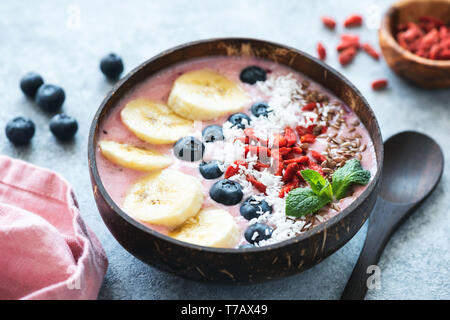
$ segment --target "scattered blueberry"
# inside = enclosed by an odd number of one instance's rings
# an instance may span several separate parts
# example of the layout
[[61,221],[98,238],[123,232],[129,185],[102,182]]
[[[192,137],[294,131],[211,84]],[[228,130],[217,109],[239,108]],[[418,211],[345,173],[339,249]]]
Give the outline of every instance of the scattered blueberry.
[[269,239],[272,235],[273,229],[266,225],[261,223],[256,223],[251,225],[250,225],[244,233],[244,236],[247,241],[252,244],[260,242],[260,241]]
[[111,80],[116,80],[124,70],[124,66],[121,58],[117,55],[113,53],[111,53],[101,59],[100,65],[100,69],[107,78]]
[[260,67],[256,66],[250,66],[243,69],[240,74],[240,80],[245,83],[252,84],[252,85],[256,83],[258,81],[266,81],[266,71]]
[[212,125],[205,127],[202,132],[204,142],[209,143],[209,142],[213,142],[221,140],[224,140],[223,131],[221,126],[217,125]]
[[27,72],[22,78],[20,82],[20,87],[24,94],[30,98],[34,98],[38,89],[44,82],[43,78],[38,74],[33,72]]
[[220,168],[220,167],[223,163],[217,160],[211,160],[213,161],[202,162],[199,166],[199,170],[202,176],[206,179],[214,179],[218,178],[222,176],[223,172]]
[[78,129],[78,123],[76,119],[65,114],[58,114],[53,116],[49,123],[49,127],[54,136],[60,140],[65,141],[72,139]]
[[15,145],[24,145],[29,143],[35,132],[35,125],[33,121],[29,119],[22,117],[16,117],[8,122],[5,130],[7,138]]
[[174,155],[181,160],[193,162],[202,159],[205,148],[204,144],[200,141],[194,137],[190,136],[186,136],[178,140],[173,147]]
[[211,188],[209,193],[211,198],[215,201],[222,204],[227,205],[235,205],[239,203],[242,199],[243,195],[242,188],[240,184],[234,181],[226,179],[216,181]]
[[234,113],[236,114],[232,114],[228,119],[228,121],[232,123],[232,127],[236,127],[240,129],[245,129],[247,125],[249,125],[251,121],[251,119],[246,114],[242,113]]
[[64,90],[60,87],[55,85],[49,84],[45,84],[40,86],[37,92],[36,97],[36,101],[39,106],[44,110],[48,112],[54,112],[58,111],[61,107],[65,99],[65,94]]
[[263,117],[268,117],[268,114],[273,111],[268,109],[271,107],[266,103],[262,102],[258,103],[256,103],[252,105],[251,110],[252,114],[256,116],[256,117],[265,116]]
[[246,244],[240,245],[239,248],[241,249],[254,248],[256,247],[252,244],[248,243]]
[[245,219],[250,220],[254,218],[258,218],[262,214],[267,212],[272,213],[272,208],[264,199],[260,200],[257,200],[253,197],[251,197],[246,200],[245,201],[240,208],[240,213]]

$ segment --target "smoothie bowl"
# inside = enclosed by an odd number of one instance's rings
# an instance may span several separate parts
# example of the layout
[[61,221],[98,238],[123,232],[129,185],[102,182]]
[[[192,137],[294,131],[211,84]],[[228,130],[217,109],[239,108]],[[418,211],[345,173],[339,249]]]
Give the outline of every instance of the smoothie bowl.
[[139,259],[165,270],[195,279],[240,283],[272,279],[300,272],[319,262],[344,245],[359,229],[368,217],[376,198],[382,163],[383,146],[380,131],[373,112],[355,87],[334,70],[304,53],[281,45],[253,39],[214,39],[187,44],[162,53],[139,66],[117,84],[102,103],[92,123],[89,141],[89,164],[95,199],[104,222],[121,245]]

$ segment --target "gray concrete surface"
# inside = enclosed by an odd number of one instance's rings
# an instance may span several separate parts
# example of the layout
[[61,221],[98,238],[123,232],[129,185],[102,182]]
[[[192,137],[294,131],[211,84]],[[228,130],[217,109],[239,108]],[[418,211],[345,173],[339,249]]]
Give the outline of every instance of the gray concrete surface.
[[[450,90],[424,90],[413,87],[395,76],[383,61],[377,62],[361,53],[350,66],[343,68],[339,66],[334,48],[338,41],[338,34],[343,28],[339,26],[336,33],[322,28],[319,18],[326,13],[342,21],[349,13],[360,12],[367,18],[366,26],[353,30],[363,39],[377,45],[376,25],[382,12],[387,8],[391,1],[358,0],[334,1],[330,0],[310,1],[289,0],[267,1],[212,0],[122,1],[19,1],[5,0],[0,2],[0,27],[2,38],[0,46],[0,126],[2,131],[8,120],[17,115],[26,115],[35,121],[38,130],[30,146],[17,148],[10,144],[3,133],[0,134],[0,152],[52,169],[64,175],[72,184],[81,206],[82,216],[99,237],[109,257],[110,265],[99,298],[105,299],[335,299],[339,297],[356,260],[365,238],[366,226],[343,248],[314,268],[293,277],[256,285],[242,286],[226,286],[194,282],[164,273],[139,261],[123,249],[108,232],[99,215],[91,191],[87,161],[87,141],[90,122],[102,99],[112,86],[98,70],[99,58],[113,50],[124,58],[127,72],[147,59],[163,50],[188,41],[212,37],[236,36],[261,38],[286,44],[314,54],[317,41],[321,40],[329,50],[327,62],[347,76],[363,93],[375,111],[385,138],[399,131],[412,129],[427,133],[442,145],[447,163],[442,181],[430,198],[410,217],[389,242],[379,264],[381,268],[381,289],[368,292],[367,299],[450,299],[450,217],[449,213],[450,165]],[[75,140],[69,143],[58,143],[48,130],[49,115],[42,112],[34,103],[23,96],[18,87],[19,78],[30,69],[40,72],[48,83],[55,83],[65,88],[67,98],[62,110],[80,120],[80,129]],[[387,77],[390,83],[388,91],[374,92],[370,89],[371,81],[380,77]]]

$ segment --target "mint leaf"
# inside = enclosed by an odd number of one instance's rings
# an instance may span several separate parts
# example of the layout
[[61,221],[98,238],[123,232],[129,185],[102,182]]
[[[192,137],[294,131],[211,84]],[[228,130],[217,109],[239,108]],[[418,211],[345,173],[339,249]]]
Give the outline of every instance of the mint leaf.
[[297,188],[288,193],[286,200],[286,210],[285,208],[286,215],[296,217],[306,216],[319,210],[331,201],[328,197],[320,196],[315,193],[312,189],[308,188]]
[[331,200],[333,199],[332,192],[332,188],[329,182],[316,171],[314,170],[309,169],[301,171],[301,174],[304,179],[310,186],[313,192],[322,197],[322,196],[327,197]]
[[355,159],[350,159],[352,160],[347,161],[345,165],[334,172],[332,176],[332,188],[333,194],[338,200],[346,196],[349,187],[353,184],[365,185],[369,182],[371,175],[369,171],[363,169],[359,160]]

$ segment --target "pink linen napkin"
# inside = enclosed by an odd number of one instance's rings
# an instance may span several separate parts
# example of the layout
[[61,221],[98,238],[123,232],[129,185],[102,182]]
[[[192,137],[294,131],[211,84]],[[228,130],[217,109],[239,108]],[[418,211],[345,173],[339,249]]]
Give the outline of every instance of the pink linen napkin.
[[67,181],[56,173],[24,162],[0,155],[0,299],[96,299],[106,271],[108,263],[104,250],[95,235],[84,223],[80,215],[75,197]]

